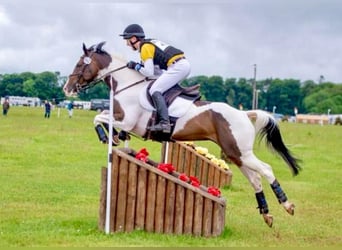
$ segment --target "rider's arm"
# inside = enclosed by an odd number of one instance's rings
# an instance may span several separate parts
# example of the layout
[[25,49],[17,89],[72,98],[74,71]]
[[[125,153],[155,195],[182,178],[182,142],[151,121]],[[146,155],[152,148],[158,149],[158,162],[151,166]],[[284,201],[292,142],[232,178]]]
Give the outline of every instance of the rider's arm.
[[153,59],[155,51],[155,47],[151,44],[147,44],[149,43],[145,44],[141,47],[140,56],[143,63],[143,67],[140,68],[139,71],[142,74],[147,77],[151,77],[154,76],[154,66]]
[[148,59],[144,62],[143,67],[140,68],[139,72],[145,76],[147,77],[151,77],[154,76],[154,66],[153,59]]

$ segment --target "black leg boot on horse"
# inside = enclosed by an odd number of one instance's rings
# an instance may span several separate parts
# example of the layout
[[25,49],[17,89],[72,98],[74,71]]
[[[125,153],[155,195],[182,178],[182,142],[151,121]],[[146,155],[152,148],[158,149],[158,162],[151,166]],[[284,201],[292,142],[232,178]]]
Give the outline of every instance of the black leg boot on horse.
[[282,189],[278,181],[277,180],[273,180],[275,181],[270,185],[273,191],[277,198],[279,203],[283,205],[285,209],[289,214],[294,215],[294,208],[295,208],[294,204],[289,202],[286,195]]
[[267,202],[263,191],[259,191],[261,192],[255,193],[255,194],[258,205],[259,211],[261,215],[263,215],[264,220],[269,227],[272,227],[273,223],[273,216],[269,214],[269,211]]
[[155,132],[170,133],[171,131],[171,126],[168,113],[168,109],[164,98],[161,93],[162,92],[154,92],[152,95],[152,99],[157,112],[157,118],[159,123],[156,124],[151,126],[150,129],[151,131]]

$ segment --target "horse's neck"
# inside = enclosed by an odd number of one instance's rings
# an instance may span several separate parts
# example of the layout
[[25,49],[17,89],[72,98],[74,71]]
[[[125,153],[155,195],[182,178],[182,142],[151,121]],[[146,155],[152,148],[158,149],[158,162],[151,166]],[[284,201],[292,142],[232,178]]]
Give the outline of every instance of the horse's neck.
[[139,73],[126,67],[127,61],[117,56],[113,55],[112,54],[112,59],[111,63],[107,67],[103,69],[98,72],[97,79],[101,78],[110,74],[114,77],[116,81],[121,82],[125,82],[131,83],[137,81],[143,80],[145,77]]
[[99,70],[98,75],[97,73],[96,79],[104,78],[106,76],[111,74],[111,73],[124,66],[124,65],[123,63],[120,67],[118,64],[113,63],[113,60],[106,68]]

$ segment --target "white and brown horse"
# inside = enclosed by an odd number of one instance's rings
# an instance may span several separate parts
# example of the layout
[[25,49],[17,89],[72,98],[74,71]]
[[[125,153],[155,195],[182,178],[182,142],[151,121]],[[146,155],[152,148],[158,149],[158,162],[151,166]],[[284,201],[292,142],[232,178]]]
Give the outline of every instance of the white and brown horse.
[[[284,159],[294,175],[298,174],[300,167],[296,158],[292,156],[282,139],[278,125],[271,115],[261,110],[241,111],[232,107],[225,103],[203,101],[199,100],[192,101],[178,96],[169,108],[170,116],[179,118],[174,122],[173,130],[169,136],[170,140],[183,141],[210,140],[219,145],[226,156],[235,163],[248,180],[254,189],[259,210],[268,226],[272,226],[273,218],[269,213],[268,206],[263,192],[261,176],[267,180],[279,202],[289,214],[294,215],[294,204],[289,202],[274,174],[270,165],[258,159],[253,152],[253,147],[256,135],[259,134],[266,139],[267,144]],[[117,57],[110,55],[102,49],[104,42],[89,48],[83,45],[83,53],[63,89],[67,96],[74,95],[82,90],[90,87],[103,78],[107,84],[114,81],[114,127],[142,137],[146,135],[149,120],[154,109],[147,100],[145,92],[148,85],[152,80],[145,79],[143,75],[126,67],[126,61]],[[109,111],[104,111],[96,116],[94,120],[95,126],[102,124],[109,124]]]

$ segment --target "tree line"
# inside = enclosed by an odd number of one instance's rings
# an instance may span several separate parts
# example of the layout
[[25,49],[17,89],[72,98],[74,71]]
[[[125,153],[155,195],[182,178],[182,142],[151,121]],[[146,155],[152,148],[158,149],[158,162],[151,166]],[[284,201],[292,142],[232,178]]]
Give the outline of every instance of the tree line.
[[[329,112],[332,114],[342,114],[342,84],[338,84],[330,82],[321,82],[317,83],[311,80],[303,81],[292,79],[275,79],[270,78],[256,81],[256,102],[257,108],[286,115],[294,115],[295,107],[299,113],[313,113],[320,114]],[[37,73],[26,72],[17,74],[6,74],[0,75],[0,96],[17,96],[38,97],[42,100],[52,100],[57,103],[66,99],[62,88],[68,77],[61,76],[59,72],[47,72]],[[203,100],[224,102],[234,107],[246,110],[252,109],[253,85],[253,79],[239,78],[227,78],[225,79],[220,76],[193,76],[183,81],[181,86],[190,86],[196,84],[200,84],[200,91]],[[108,99],[108,90],[106,84],[99,84],[85,92],[79,94],[78,99],[87,101],[95,98]]]

